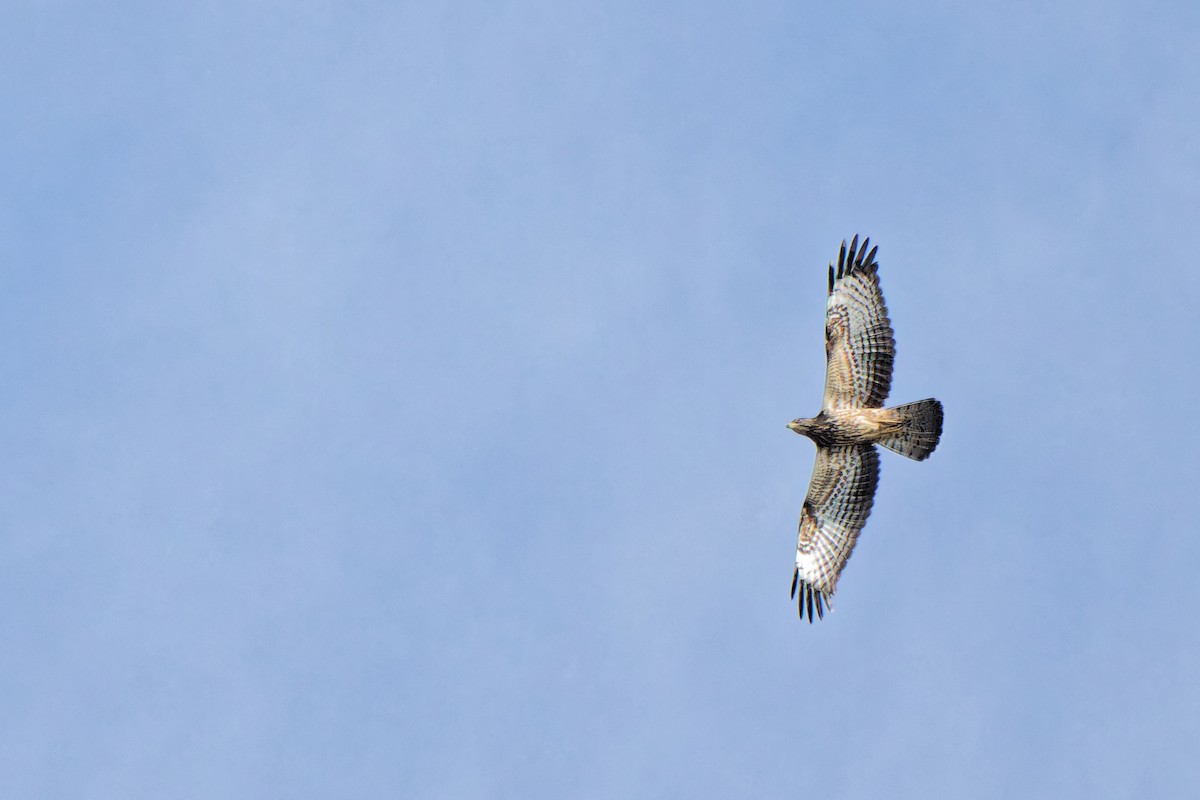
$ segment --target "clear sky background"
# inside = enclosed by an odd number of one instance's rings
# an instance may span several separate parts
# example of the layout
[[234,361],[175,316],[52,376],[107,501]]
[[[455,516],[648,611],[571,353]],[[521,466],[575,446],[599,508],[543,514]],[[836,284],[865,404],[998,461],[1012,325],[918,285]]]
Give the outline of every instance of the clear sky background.
[[[773,3],[10,3],[0,15],[0,449],[0,792],[7,798],[1184,797],[1200,788],[1200,545],[1195,518],[1200,272],[1200,7],[1195,3]],[[854,232],[873,237],[898,343],[893,403],[937,396],[947,407],[943,444],[925,464],[885,453],[874,512],[824,621],[800,624],[789,597],[796,524],[814,449],[783,426],[820,405],[825,266]]]

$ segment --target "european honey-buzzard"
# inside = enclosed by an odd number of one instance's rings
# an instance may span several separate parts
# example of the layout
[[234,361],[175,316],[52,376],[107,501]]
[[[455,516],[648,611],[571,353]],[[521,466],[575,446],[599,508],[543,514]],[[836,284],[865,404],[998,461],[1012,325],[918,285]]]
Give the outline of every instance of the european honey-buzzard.
[[793,420],[787,427],[813,440],[817,447],[815,465],[800,517],[792,597],[799,595],[799,617],[822,616],[871,509],[878,480],[879,462],[876,444],[916,460],[924,460],[936,449],[942,430],[943,410],[939,400],[929,399],[890,408],[882,408],[890,387],[894,354],[894,337],[877,276],[876,247],[868,251],[869,238],[859,249],[857,234],[848,248],[843,240],[836,268],[830,263],[825,331],[827,366],[823,406],[815,418]]

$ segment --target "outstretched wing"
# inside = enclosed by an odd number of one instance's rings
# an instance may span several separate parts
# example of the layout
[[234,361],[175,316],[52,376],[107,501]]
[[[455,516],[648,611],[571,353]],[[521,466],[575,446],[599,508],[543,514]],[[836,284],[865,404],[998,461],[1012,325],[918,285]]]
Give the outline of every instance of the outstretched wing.
[[806,610],[811,623],[815,607],[817,615],[823,617],[824,608],[836,588],[836,582],[855,545],[856,540],[870,513],[878,480],[878,456],[873,444],[818,449],[808,492],[801,511],[792,594],[794,599],[799,589],[799,612],[802,619]]
[[859,248],[856,234],[849,248],[842,242],[836,269],[830,264],[825,333],[827,368],[823,408],[881,408],[890,388],[894,351],[894,337],[877,277],[876,247],[868,252],[869,238]]

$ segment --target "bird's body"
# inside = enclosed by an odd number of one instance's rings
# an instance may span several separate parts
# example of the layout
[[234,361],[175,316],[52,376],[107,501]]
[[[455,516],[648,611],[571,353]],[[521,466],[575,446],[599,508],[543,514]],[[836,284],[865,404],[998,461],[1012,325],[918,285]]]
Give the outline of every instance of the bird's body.
[[881,438],[894,435],[901,430],[902,421],[894,409],[872,408],[856,409],[823,409],[815,418],[799,420],[789,423],[789,428],[809,438],[820,447],[848,446],[876,442]]
[[836,269],[830,263],[825,333],[827,365],[824,398],[820,412],[813,418],[793,420],[787,427],[810,438],[818,446],[813,474],[801,512],[792,593],[799,591],[799,615],[821,616],[870,512],[878,479],[877,444],[918,461],[931,455],[940,438],[943,416],[940,401],[929,399],[890,408],[882,408],[890,387],[895,342],[877,277],[876,249],[867,252],[868,240],[859,249],[856,235],[848,250],[843,240]]

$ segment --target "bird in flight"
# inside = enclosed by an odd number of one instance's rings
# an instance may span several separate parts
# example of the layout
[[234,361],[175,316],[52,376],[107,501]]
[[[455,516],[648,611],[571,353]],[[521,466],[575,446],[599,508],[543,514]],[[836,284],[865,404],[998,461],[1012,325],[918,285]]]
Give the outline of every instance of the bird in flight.
[[829,265],[825,328],[826,376],[822,407],[816,418],[792,420],[787,427],[810,438],[817,447],[813,472],[801,512],[792,590],[793,600],[798,596],[799,615],[813,620],[814,611],[821,618],[870,512],[878,480],[879,462],[876,444],[917,461],[926,459],[936,448],[942,431],[943,408],[935,398],[883,409],[890,386],[895,349],[893,333],[878,280],[875,248],[868,250],[869,238],[859,248],[857,234],[849,246],[842,242],[836,267]]

